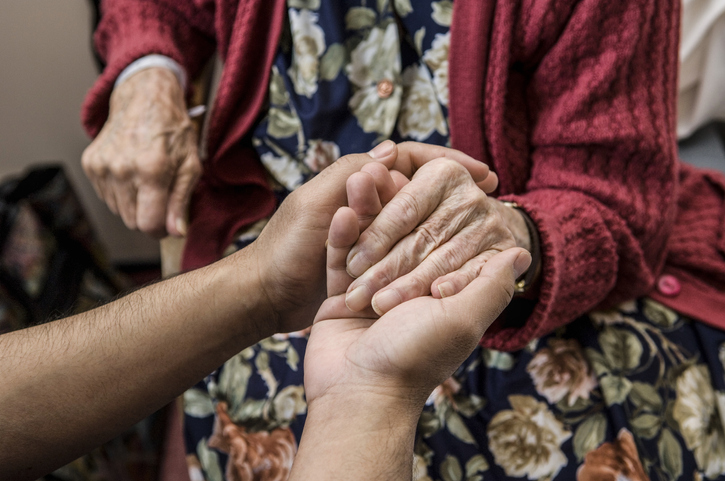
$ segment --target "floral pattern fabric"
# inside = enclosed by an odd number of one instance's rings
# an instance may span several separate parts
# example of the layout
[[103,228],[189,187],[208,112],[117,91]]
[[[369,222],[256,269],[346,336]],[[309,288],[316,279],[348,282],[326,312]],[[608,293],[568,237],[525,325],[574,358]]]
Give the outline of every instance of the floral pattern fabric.
[[442,145],[448,144],[448,55],[452,9],[452,1],[420,2],[413,7],[410,0],[288,0],[288,27],[281,40],[278,54],[273,65],[269,89],[269,107],[264,117],[254,130],[253,143],[264,165],[281,189],[292,191],[342,155],[369,151],[378,143],[389,138],[397,141],[412,140]]
[[[478,347],[457,372],[430,395],[418,424],[413,468],[415,481],[480,481],[485,479],[610,480],[628,480],[725,479],[725,333],[683,317],[646,297],[606,312],[594,312],[545,337],[532,341],[524,350],[508,353]],[[239,353],[218,372],[185,394],[187,440],[193,441],[189,457],[195,480],[287,480],[306,414],[302,365],[307,338],[305,332],[288,335],[277,335]]]

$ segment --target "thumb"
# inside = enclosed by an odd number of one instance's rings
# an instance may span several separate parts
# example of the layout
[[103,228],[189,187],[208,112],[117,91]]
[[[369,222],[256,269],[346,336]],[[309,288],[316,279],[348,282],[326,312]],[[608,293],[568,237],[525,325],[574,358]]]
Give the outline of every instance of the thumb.
[[177,172],[169,199],[166,223],[166,228],[169,234],[177,236],[185,236],[187,232],[187,223],[188,207],[193,190],[201,174],[201,163],[195,150],[187,156],[186,160],[182,163]]
[[461,323],[470,330],[473,336],[480,338],[486,330],[509,304],[514,294],[516,280],[529,266],[531,262],[531,256],[529,252],[520,248],[510,248],[494,256],[485,263],[478,277],[459,293],[441,300],[445,308],[446,315],[452,322]]

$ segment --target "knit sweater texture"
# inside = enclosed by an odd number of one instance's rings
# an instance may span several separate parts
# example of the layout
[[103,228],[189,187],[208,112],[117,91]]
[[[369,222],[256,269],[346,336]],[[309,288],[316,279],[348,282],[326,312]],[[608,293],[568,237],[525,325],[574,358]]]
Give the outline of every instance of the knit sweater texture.
[[[725,180],[722,175],[679,165],[676,154],[676,87],[680,5],[678,0],[609,1],[581,0],[455,0],[449,62],[450,122],[452,146],[490,165],[501,180],[496,197],[516,201],[537,224],[542,245],[542,273],[538,296],[524,323],[511,323],[502,319],[493,324],[481,342],[485,347],[512,351],[590,311],[647,294],[688,316],[725,329]],[[285,16],[285,0],[118,0],[103,2],[103,18],[94,40],[108,65],[83,103],[83,122],[90,135],[96,135],[107,118],[109,100],[115,78],[131,61],[151,53],[165,54],[183,65],[193,78],[216,47],[225,65],[210,120],[204,173],[192,199],[189,234],[183,265],[192,269],[216,260],[240,228],[271,214],[275,204],[265,173],[249,142],[249,133],[264,106],[271,68]],[[654,288],[661,273],[673,274],[683,287],[678,295],[663,295]]]

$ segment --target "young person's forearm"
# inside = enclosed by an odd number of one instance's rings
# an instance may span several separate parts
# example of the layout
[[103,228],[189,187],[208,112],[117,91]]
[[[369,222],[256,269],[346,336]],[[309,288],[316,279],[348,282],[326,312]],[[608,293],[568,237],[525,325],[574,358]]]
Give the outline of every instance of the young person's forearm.
[[253,256],[242,251],[235,260],[227,259],[208,267],[139,290],[109,304],[80,315],[0,336],[0,479],[32,479],[98,445],[167,403],[239,351],[271,333],[256,324],[262,308]]
[[351,393],[347,398],[318,403],[309,407],[302,438],[289,481],[301,481],[310,479],[343,481],[348,480],[409,480],[412,476],[413,450],[417,420],[421,410],[411,405],[404,405],[396,401],[391,402],[383,396],[369,396]]

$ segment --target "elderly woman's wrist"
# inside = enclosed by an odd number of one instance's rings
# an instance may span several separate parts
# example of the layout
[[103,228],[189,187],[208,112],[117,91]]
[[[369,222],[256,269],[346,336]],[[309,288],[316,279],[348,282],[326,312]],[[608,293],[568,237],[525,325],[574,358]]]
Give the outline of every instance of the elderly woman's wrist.
[[184,91],[175,74],[167,69],[159,67],[155,67],[140,71],[127,78],[124,82],[120,84],[113,90],[110,101],[111,115],[116,111],[123,113],[132,102],[142,102],[145,108],[149,107],[151,101],[158,105],[174,105],[181,111],[186,112],[186,104],[184,96]]
[[507,214],[505,218],[517,242],[517,246],[527,249],[530,253],[532,257],[532,261],[527,272],[522,275],[517,281],[516,291],[518,295],[526,294],[530,294],[538,289],[542,267],[541,262],[542,257],[539,234],[536,225],[529,215],[515,202],[507,201],[501,202]]

